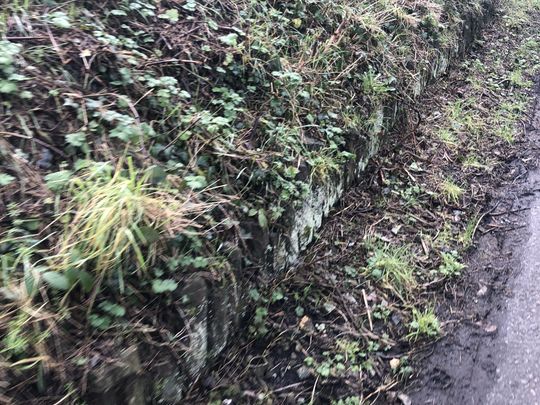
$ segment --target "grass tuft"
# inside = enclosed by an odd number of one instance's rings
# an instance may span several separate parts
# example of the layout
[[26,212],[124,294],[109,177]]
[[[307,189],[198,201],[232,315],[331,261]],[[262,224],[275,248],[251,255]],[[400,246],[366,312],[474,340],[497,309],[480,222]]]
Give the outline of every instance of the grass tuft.
[[457,204],[464,193],[465,190],[452,181],[448,179],[441,183],[440,187],[440,191],[443,197],[447,203]]
[[440,325],[439,321],[434,312],[434,308],[428,308],[423,311],[418,310],[414,307],[412,312],[413,318],[412,322],[409,325],[409,334],[406,336],[409,340],[414,342],[423,337],[432,338],[438,336],[440,333]]
[[140,175],[128,160],[128,168],[124,171],[120,165],[112,172],[89,170],[70,180],[69,191],[70,198],[65,215],[72,216],[68,221],[56,255],[51,258],[54,264],[53,268],[59,271],[90,268],[97,274],[110,274],[116,271],[121,271],[128,265],[137,264],[133,270],[145,270],[149,262],[157,256],[159,241],[179,234],[197,226],[193,217],[209,210],[210,204],[196,202],[193,193],[182,192],[176,189],[151,186],[148,175]]
[[412,259],[412,255],[408,247],[405,246],[397,247],[387,243],[373,243],[367,240],[366,245],[370,251],[367,262],[366,271],[370,276],[378,280],[381,280],[384,286],[394,291],[399,295],[405,292],[412,291],[417,285],[414,275],[414,267]]

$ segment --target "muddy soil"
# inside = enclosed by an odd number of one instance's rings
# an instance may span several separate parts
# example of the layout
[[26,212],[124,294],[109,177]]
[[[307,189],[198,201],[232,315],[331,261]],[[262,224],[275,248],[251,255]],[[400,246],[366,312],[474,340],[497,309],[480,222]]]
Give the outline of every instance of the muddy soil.
[[536,85],[536,105],[526,129],[527,135],[520,157],[508,166],[514,179],[493,192],[490,206],[478,231],[476,247],[468,259],[469,272],[445,302],[447,335],[432,346],[426,348],[415,365],[418,375],[407,391],[412,404],[540,404],[540,396],[540,256],[540,171],[536,168],[540,147],[540,86]]

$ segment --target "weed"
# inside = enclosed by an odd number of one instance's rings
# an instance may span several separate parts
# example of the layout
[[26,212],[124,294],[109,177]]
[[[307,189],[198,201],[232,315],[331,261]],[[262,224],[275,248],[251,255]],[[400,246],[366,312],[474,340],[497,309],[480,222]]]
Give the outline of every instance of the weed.
[[195,224],[189,215],[199,214],[207,210],[209,205],[196,203],[191,195],[176,190],[151,186],[147,175],[139,175],[129,160],[126,172],[119,163],[118,168],[103,170],[102,166],[91,168],[70,180],[68,187],[71,198],[67,211],[68,215],[73,215],[68,222],[57,253],[52,259],[56,270],[63,272],[73,269],[85,269],[90,267],[97,275],[117,273],[121,284],[126,263],[136,263],[138,269],[145,270],[150,260],[157,256],[158,240],[164,235],[173,236],[181,233]]
[[529,87],[532,83],[529,81],[524,79],[523,73],[521,68],[518,68],[509,73],[509,80],[512,86],[519,87]]
[[348,396],[350,397],[343,398],[336,401],[332,401],[332,405],[362,405],[365,403],[360,397],[356,396]]
[[416,341],[420,338],[424,337],[431,338],[438,336],[440,333],[440,325],[438,320],[434,312],[433,308],[429,308],[423,311],[418,310],[414,307],[412,312],[413,318],[412,322],[409,325],[409,333],[407,336],[408,339],[412,341]]
[[447,106],[446,114],[452,130],[459,134],[464,134],[471,135],[477,138],[486,126],[486,125],[482,118],[472,107],[477,101],[473,98],[469,98],[465,100],[458,100]]
[[417,204],[419,199],[422,194],[423,191],[421,187],[417,185],[413,185],[415,186],[408,187],[404,189],[399,189],[399,193],[401,197],[404,201],[407,206],[412,206]]
[[[0,29],[9,40],[0,40],[0,88],[3,112],[2,131],[7,132],[0,148],[21,160],[20,167],[0,157],[0,205],[7,199],[21,201],[22,214],[16,218],[2,216],[2,271],[26,281],[28,298],[46,297],[45,308],[52,313],[74,308],[73,319],[83,319],[87,294],[69,294],[62,298],[37,287],[39,278],[53,289],[68,291],[81,285],[83,293],[93,289],[96,305],[88,318],[92,327],[116,333],[114,324],[128,322],[129,311],[116,302],[125,284],[137,310],[155,311],[182,282],[182,269],[202,270],[211,278],[211,261],[217,250],[246,236],[237,226],[248,215],[263,228],[271,228],[283,213],[300,205],[313,183],[339,172],[352,156],[346,153],[350,137],[369,127],[372,153],[390,122],[388,112],[379,107],[388,99],[405,100],[421,79],[408,66],[421,69],[425,60],[439,60],[441,49],[457,49],[461,33],[454,22],[470,11],[479,12],[477,0],[457,7],[451,2],[346,1],[342,0],[279,2],[189,0],[177,3],[141,0],[104,2],[96,8],[95,2],[13,0],[0,11]],[[416,285],[409,248],[375,247],[367,271],[388,289],[408,291]],[[270,298],[256,302],[251,330],[254,335],[265,335],[269,304],[283,296],[278,292]],[[352,343],[340,346],[331,367],[340,368],[356,355],[356,366],[367,369],[371,366]],[[453,112],[457,136],[473,128],[477,117],[464,107]],[[241,194],[243,199],[234,210],[225,205],[210,211],[222,191],[229,196]],[[53,352],[59,359],[71,357],[59,325]],[[402,193],[408,205],[420,201],[420,191],[413,186]],[[10,347],[24,347],[24,335],[10,334]],[[18,195],[5,192],[19,182],[24,185]],[[221,233],[217,226],[222,222],[231,227]],[[387,309],[376,308],[382,318],[388,317]],[[84,44],[66,39],[82,36]]]
[[472,154],[467,155],[464,161],[463,162],[463,166],[467,168],[472,168],[477,169],[488,170],[489,166],[480,162],[479,157],[474,154],[470,153]]
[[13,357],[25,353],[28,348],[32,343],[32,339],[28,331],[28,324],[30,320],[30,316],[23,311],[19,311],[18,315],[11,320],[8,325],[8,330],[2,341],[3,348],[1,352],[8,357]]
[[463,264],[458,261],[458,257],[457,252],[442,252],[441,255],[442,262],[438,269],[439,273],[447,277],[452,277],[460,274],[465,267]]
[[445,179],[440,185],[440,191],[444,199],[447,203],[458,204],[460,199],[462,196],[465,190],[449,179]]
[[337,339],[335,350],[323,352],[324,359],[318,361],[311,357],[306,357],[304,361],[307,367],[313,367],[315,372],[323,378],[327,378],[331,376],[336,377],[356,374],[362,370],[368,371],[372,369],[372,364],[369,358],[369,353],[379,350],[379,344],[371,341],[366,348],[362,348],[358,342],[345,339]]
[[409,364],[409,360],[408,356],[404,356],[399,359],[399,361],[398,366],[393,370],[395,374],[401,378],[402,380],[406,380],[407,379],[411,376],[413,372],[413,367]]
[[264,307],[257,307],[251,324],[249,327],[249,332],[255,336],[263,336],[268,333],[268,329],[266,325],[266,322],[268,314],[268,309]]
[[515,142],[515,135],[514,127],[512,122],[504,122],[499,124],[495,131],[495,135],[505,141],[509,144],[511,144]]
[[474,237],[474,234],[480,219],[477,215],[476,215],[471,218],[468,221],[465,229],[461,236],[459,238],[460,243],[462,243],[463,247],[466,249],[470,247],[472,245]]
[[370,69],[362,75],[362,88],[365,94],[369,96],[373,97],[377,99],[385,95],[394,90],[391,86],[392,80],[383,80],[380,74],[375,73],[373,69]]
[[441,249],[446,248],[448,248],[452,244],[455,239],[453,232],[452,226],[449,222],[445,222],[442,228],[437,235],[435,241],[435,245]]
[[458,143],[458,140],[455,134],[450,130],[446,128],[443,128],[437,132],[437,137],[444,143],[448,146],[451,147],[456,147]]
[[374,319],[378,319],[386,322],[389,318],[392,312],[390,308],[384,303],[382,303],[372,308],[372,314]]
[[386,243],[368,243],[371,247],[367,261],[366,272],[372,277],[377,280],[381,280],[385,287],[393,290],[399,294],[414,289],[416,285],[416,281],[414,275],[414,268],[411,253],[408,247],[404,246],[400,247],[396,247]]

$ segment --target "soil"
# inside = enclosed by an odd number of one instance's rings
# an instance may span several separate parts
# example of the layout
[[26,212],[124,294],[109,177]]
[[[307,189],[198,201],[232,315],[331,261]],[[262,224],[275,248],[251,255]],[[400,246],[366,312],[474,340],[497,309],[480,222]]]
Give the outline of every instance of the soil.
[[[537,99],[533,117],[527,129],[527,143],[521,156],[509,165],[513,180],[494,191],[491,203],[479,232],[476,248],[469,257],[467,275],[454,290],[456,294],[446,301],[447,325],[455,324],[445,337],[431,347],[426,348],[423,359],[419,356],[415,368],[420,370],[418,377],[409,388],[409,395],[413,404],[540,404],[540,366],[537,360],[540,356],[540,319],[538,315],[540,303],[540,286],[538,279],[540,252],[540,173],[531,163],[537,160],[540,147],[540,105]],[[540,93],[540,88],[536,89],[537,98]]]

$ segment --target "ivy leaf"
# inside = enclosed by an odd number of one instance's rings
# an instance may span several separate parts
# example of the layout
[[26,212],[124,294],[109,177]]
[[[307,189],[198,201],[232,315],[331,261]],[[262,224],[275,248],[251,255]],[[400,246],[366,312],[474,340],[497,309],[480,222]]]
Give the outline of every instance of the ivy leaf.
[[84,145],[86,142],[86,137],[84,132],[78,132],[74,133],[68,134],[64,137],[66,138],[66,142],[71,145],[76,147],[80,147]]
[[65,274],[68,279],[72,285],[79,281],[81,287],[84,292],[90,292],[94,284],[94,277],[89,273],[83,270],[73,269],[68,269]]
[[179,18],[179,14],[177,9],[169,9],[163,14],[161,14],[158,16],[159,18],[168,20],[173,23],[178,22]]
[[271,302],[273,302],[274,303],[284,299],[284,296],[282,291],[278,289],[272,293]]
[[126,310],[123,306],[107,301],[106,301],[99,304],[99,308],[111,315],[117,317],[122,317],[126,314]]
[[159,231],[151,227],[145,226],[141,226],[139,229],[142,237],[143,241],[142,241],[144,245],[148,245],[153,243],[160,239],[160,235],[161,236]]
[[110,131],[110,138],[118,138],[125,142],[127,142],[141,135],[140,129],[134,125],[124,125],[120,124]]
[[118,9],[114,9],[109,12],[113,15],[120,16],[127,16],[127,13],[125,11]]
[[209,263],[208,259],[204,257],[200,256],[195,258],[192,261],[192,265],[196,268],[204,268],[208,267]]
[[83,291],[87,293],[91,291],[93,287],[95,281],[93,276],[89,273],[85,271],[80,271],[79,278]]
[[58,192],[62,190],[68,183],[73,172],[66,170],[55,172],[49,174],[45,176],[45,181],[47,186],[50,190],[54,192]]
[[197,4],[195,0],[187,0],[185,4],[181,7],[183,8],[190,11],[195,11]]
[[91,325],[95,328],[101,330],[105,330],[109,328],[111,324],[111,318],[107,316],[100,316],[95,314],[91,314],[88,319],[89,319]]
[[230,46],[236,46],[237,44],[238,34],[232,33],[222,36],[219,37],[219,40],[223,43]]
[[7,80],[0,80],[0,93],[9,94],[13,93],[17,91],[17,86],[15,82]]
[[68,15],[64,12],[58,11],[59,12],[54,12],[50,14],[47,16],[49,21],[55,26],[59,28],[63,28],[66,29],[71,27],[71,23],[70,23]]
[[16,178],[12,176],[4,173],[0,173],[0,186],[6,186],[12,183],[15,179]]
[[162,182],[163,181],[167,178],[167,174],[165,170],[161,167],[156,165],[152,166],[146,170],[146,173],[153,184],[157,184]]
[[68,278],[65,275],[55,271],[43,272],[42,276],[45,282],[50,285],[53,289],[60,290],[68,290],[72,285]]
[[207,182],[205,177],[203,176],[186,176],[185,179],[187,185],[193,190],[198,190],[202,189],[207,186]]
[[152,281],[152,288],[153,292],[158,294],[167,292],[171,292],[177,289],[178,285],[178,283],[171,279],[156,279]]

